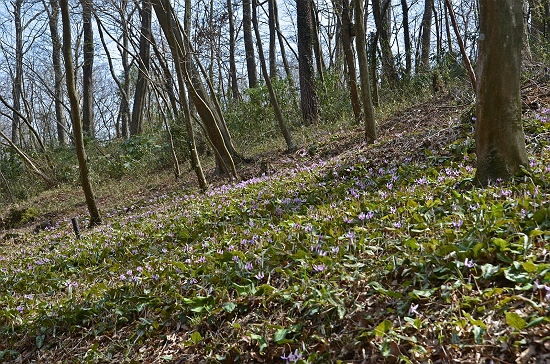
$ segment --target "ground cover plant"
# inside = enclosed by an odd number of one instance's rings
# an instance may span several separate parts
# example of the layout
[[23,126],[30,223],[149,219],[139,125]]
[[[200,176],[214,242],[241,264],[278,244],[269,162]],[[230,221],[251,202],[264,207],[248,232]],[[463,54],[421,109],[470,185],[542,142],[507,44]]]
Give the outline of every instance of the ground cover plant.
[[61,221],[36,234],[5,235],[0,246],[0,361],[160,363],[239,362],[312,363],[349,362],[544,362],[550,359],[549,336],[550,268],[548,245],[550,238],[550,109],[544,108],[524,114],[531,166],[511,182],[495,181],[482,190],[472,183],[475,158],[470,105],[446,98],[413,106],[383,122],[381,139],[371,147],[361,143],[362,131],[350,129],[330,134],[294,154],[280,154],[277,169],[232,184],[220,185],[202,195],[192,189],[162,191],[130,204],[122,204],[105,213],[106,224],[74,237],[69,221]]

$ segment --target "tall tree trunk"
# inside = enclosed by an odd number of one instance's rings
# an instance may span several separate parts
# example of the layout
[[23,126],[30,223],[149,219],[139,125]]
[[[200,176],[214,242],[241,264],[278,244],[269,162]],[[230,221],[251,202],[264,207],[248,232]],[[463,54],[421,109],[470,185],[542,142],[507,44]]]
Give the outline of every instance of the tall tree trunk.
[[14,9],[13,13],[14,17],[16,41],[15,48],[16,57],[15,58],[15,77],[13,81],[12,88],[13,107],[14,109],[12,115],[12,126],[11,135],[12,141],[15,145],[19,145],[21,141],[20,138],[20,134],[21,122],[18,114],[21,113],[21,101],[23,77],[23,31],[21,15],[21,11],[23,0],[16,0],[12,2]]
[[234,15],[232,3],[232,0],[227,0],[228,15],[229,21],[229,45],[230,51],[229,55],[230,73],[231,95],[234,100],[239,100],[241,97],[239,90],[238,82],[237,77],[235,55],[235,46],[236,48],[235,39],[235,34]]
[[[75,145],[79,166],[81,182],[88,209],[90,216],[90,227],[101,224],[101,216],[97,207],[88,168],[86,152],[84,147],[83,128],[79,99],[77,93],[72,53],[71,26],[70,21],[68,0],[60,0],[63,30],[63,51],[65,67],[67,90],[71,107],[71,116],[73,127]],[[91,21],[88,25],[91,27]]]
[[268,0],[268,14],[269,36],[269,74],[272,79],[277,79],[277,65],[276,60],[277,62],[276,45],[276,39],[277,33],[276,35],[275,13],[274,0]]
[[130,130],[132,136],[142,132],[144,110],[148,85],[148,76],[150,65],[150,44],[152,36],[151,29],[152,8],[150,0],[143,0],[140,13],[142,22],[140,35],[138,65],[138,75],[132,113],[132,118]]
[[351,101],[355,119],[355,122],[359,124],[361,121],[361,108],[357,86],[357,80],[355,64],[355,58],[353,54],[352,43],[352,35],[351,37],[352,26],[350,16],[350,5],[349,0],[341,0],[342,6],[342,30],[343,48],[345,56],[348,73],[348,77]]
[[291,89],[294,89],[294,84],[292,76],[285,49],[284,38],[280,29],[279,19],[278,12],[278,8],[276,0],[270,0],[273,1],[274,11],[275,22],[277,33],[280,51],[280,56],[283,62],[285,73]]
[[522,59],[522,37],[523,19],[522,2],[515,0],[480,0],[478,73],[477,82],[477,116],[475,134],[477,159],[476,182],[483,186],[500,179],[506,180],[520,170],[521,165],[528,167],[528,160],[526,151],[521,112],[520,79]]
[[316,124],[318,121],[318,99],[315,81],[315,75],[313,67],[313,51],[312,53],[313,41],[312,0],[297,0],[296,3],[298,43],[299,66],[300,84],[301,106],[303,120],[306,125]]
[[369,75],[367,54],[366,37],[365,24],[363,16],[364,9],[363,4],[363,0],[355,0],[355,18],[357,50],[361,82],[361,95],[365,125],[365,139],[368,144],[374,143],[377,137],[376,123],[374,117],[374,110],[370,88],[370,84]]
[[253,24],[260,61],[262,71],[270,97],[271,106],[273,107],[278,124],[286,143],[288,152],[296,150],[296,145],[293,140],[289,129],[283,118],[282,112],[268,74],[268,71],[263,52],[257,17],[257,0],[253,0],[252,11],[252,24]]
[[444,3],[443,9],[444,7],[445,24],[447,43],[448,49],[448,53],[452,53],[453,51],[453,45],[450,27],[449,12],[447,7]]
[[433,15],[432,6],[433,0],[424,0],[424,10],[423,17],[421,25],[421,30],[422,34],[421,39],[421,57],[419,61],[417,61],[417,72],[424,72],[429,70],[430,66],[429,62],[431,39],[431,32]]
[[313,47],[315,57],[315,61],[317,72],[317,76],[324,92],[326,93],[324,76],[326,67],[320,42],[319,37],[319,26],[318,28],[319,21],[318,14],[315,5],[315,3],[311,0],[312,3],[311,10],[312,27]]
[[60,12],[58,0],[50,0],[50,8],[45,4],[48,15],[50,34],[52,41],[52,60],[54,72],[54,105],[56,117],[56,124],[57,138],[59,145],[63,146],[67,144],[68,140],[66,130],[67,123],[63,106],[63,72],[61,62],[61,41],[58,30],[59,12]]
[[258,82],[256,69],[256,65],[254,49],[252,33],[251,18],[251,0],[243,0],[243,31],[244,35],[245,55],[247,67],[248,79],[249,88],[253,88],[257,86]]
[[92,138],[95,136],[94,113],[93,86],[93,73],[94,51],[93,28],[92,22],[93,0],[81,0],[83,23],[83,57],[82,73],[83,81],[82,113],[83,131],[87,136]]
[[410,33],[409,22],[409,8],[406,0],[401,0],[402,11],[403,17],[404,41],[405,47],[405,58],[406,66],[405,71],[406,75],[410,77],[412,72],[412,53]]
[[399,81],[399,77],[397,71],[391,46],[391,0],[373,0],[372,4],[376,27],[382,55],[381,59],[382,67],[382,81],[389,84],[391,86],[395,86]]

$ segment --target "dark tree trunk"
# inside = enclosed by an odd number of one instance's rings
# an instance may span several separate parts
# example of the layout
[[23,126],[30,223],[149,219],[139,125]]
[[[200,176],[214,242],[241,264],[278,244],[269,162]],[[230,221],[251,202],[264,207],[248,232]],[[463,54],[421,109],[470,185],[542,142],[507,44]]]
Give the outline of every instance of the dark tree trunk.
[[[60,4],[63,28],[63,51],[65,67],[67,90],[71,107],[71,116],[73,127],[76,151],[78,160],[81,182],[86,202],[90,216],[90,226],[100,225],[102,221],[101,216],[97,207],[89,172],[86,153],[84,145],[83,129],[79,99],[77,93],[72,54],[71,27],[70,21],[68,0],[60,0]],[[91,21],[88,25],[91,27]]]
[[480,0],[480,15],[479,50],[477,74],[477,116],[475,133],[477,160],[476,182],[483,186],[499,180],[506,180],[520,170],[520,166],[528,167],[528,160],[526,151],[521,112],[520,79],[522,60],[523,13],[522,2],[515,0]]
[[411,76],[412,70],[412,53],[410,33],[409,24],[409,10],[407,0],[401,0],[402,9],[403,17],[404,39],[405,49],[405,57],[406,67],[405,72],[407,76]]
[[243,0],[243,31],[244,35],[245,55],[247,67],[248,79],[249,88],[253,88],[257,86],[258,80],[257,78],[256,65],[252,33],[251,20],[251,0]]
[[82,114],[83,132],[89,137],[93,138],[95,134],[94,115],[93,88],[93,73],[94,51],[93,26],[92,22],[93,0],[81,0],[83,23],[83,60],[82,73],[83,81]]
[[268,0],[268,14],[269,36],[269,74],[272,79],[277,79],[277,69],[276,38],[276,30],[275,17],[274,0]]
[[316,90],[315,77],[313,66],[313,51],[312,53],[313,41],[312,0],[297,0],[297,21],[298,43],[299,66],[300,84],[301,107],[304,123],[308,125],[317,123],[318,119],[318,99]]
[[16,55],[15,60],[15,77],[13,80],[12,88],[13,106],[12,121],[11,140],[16,145],[20,145],[20,133],[21,123],[19,115],[21,112],[21,101],[23,77],[23,31],[21,15],[21,9],[23,0],[17,0],[13,2],[14,12],[13,11],[14,18],[16,37],[15,51]]
[[229,55],[230,71],[230,85],[232,98],[235,100],[239,100],[241,97],[239,91],[236,68],[235,51],[235,34],[234,15],[233,11],[232,0],[227,0],[228,13],[229,23],[229,43],[230,51]]
[[141,15],[141,30],[139,46],[138,69],[138,75],[132,113],[132,118],[130,130],[132,136],[142,132],[144,111],[148,85],[150,62],[150,40],[152,36],[151,29],[152,8],[150,0],[142,0]]

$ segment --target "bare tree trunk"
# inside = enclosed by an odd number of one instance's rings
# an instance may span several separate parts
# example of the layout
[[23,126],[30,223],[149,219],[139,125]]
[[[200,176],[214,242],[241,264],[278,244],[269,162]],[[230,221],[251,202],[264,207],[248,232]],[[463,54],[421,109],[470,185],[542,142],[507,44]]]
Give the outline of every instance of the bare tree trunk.
[[229,21],[229,40],[230,54],[229,52],[230,73],[231,95],[234,100],[238,100],[242,98],[241,97],[239,90],[237,77],[235,57],[235,34],[234,15],[232,3],[232,0],[227,0],[228,15]]
[[23,77],[23,31],[21,15],[21,9],[23,0],[16,0],[12,3],[14,8],[13,13],[14,17],[16,41],[15,48],[16,55],[15,60],[15,77],[13,81],[12,88],[13,107],[14,109],[12,119],[12,129],[11,133],[12,141],[15,145],[19,145],[21,141],[20,138],[20,119],[18,114],[21,113],[21,101]]
[[144,110],[148,85],[148,76],[150,65],[150,44],[152,35],[151,30],[152,9],[150,0],[143,0],[141,8],[141,30],[139,46],[138,69],[138,75],[134,97],[131,126],[130,129],[131,135],[140,134],[142,131]]
[[251,0],[243,0],[243,29],[244,35],[245,55],[247,67],[249,89],[256,87],[258,83],[255,58],[253,41],[252,37],[251,14]]
[[348,71],[348,77],[351,101],[355,119],[355,121],[358,125],[361,121],[361,108],[357,86],[357,80],[355,64],[355,59],[352,48],[352,39],[351,35],[352,27],[350,16],[350,5],[349,0],[341,0],[342,6],[342,30],[343,48],[346,60],[346,63]]
[[48,13],[49,26],[52,43],[52,60],[54,72],[54,105],[56,117],[56,126],[58,143],[62,146],[67,144],[68,140],[66,130],[67,122],[63,106],[63,72],[61,62],[61,41],[58,29],[59,12],[60,12],[58,0],[50,0],[50,9],[44,2],[44,6]]
[[382,79],[383,83],[387,83],[391,86],[395,86],[399,81],[399,77],[397,71],[391,46],[391,0],[373,0],[372,4],[373,6],[373,10],[382,56],[381,55],[382,71]]
[[270,80],[267,67],[263,53],[263,49],[257,21],[257,0],[253,0],[252,11],[252,22],[256,37],[256,42],[258,50],[262,72],[270,95],[270,101],[280,128],[286,143],[288,152],[296,150],[296,145],[284,120],[282,114],[278,101]]
[[522,3],[516,0],[480,0],[480,25],[477,92],[477,115],[475,135],[477,160],[476,182],[484,186],[490,183],[508,179],[520,170],[520,166],[529,167],[525,144],[521,111],[520,79],[522,60],[522,38],[523,18]]
[[[63,52],[65,65],[67,89],[71,107],[71,116],[73,127],[75,142],[75,146],[79,165],[80,175],[83,190],[90,216],[90,227],[101,224],[101,217],[97,207],[89,173],[86,154],[84,144],[82,119],[81,119],[79,99],[77,94],[72,54],[71,26],[70,22],[68,0],[60,0],[60,4],[63,28]],[[91,27],[91,23],[87,24]]]
[[407,76],[411,76],[412,70],[412,55],[411,42],[409,24],[409,8],[406,0],[401,0],[402,9],[403,17],[404,39],[405,47],[405,57],[406,67],[405,72]]
[[277,79],[277,66],[276,62],[277,58],[276,49],[276,30],[275,17],[274,0],[268,0],[268,14],[269,36],[269,74],[272,79]]
[[365,139],[368,144],[373,144],[377,137],[376,123],[374,117],[374,109],[371,96],[369,75],[367,54],[365,24],[363,16],[364,9],[363,4],[363,0],[355,0],[355,16],[357,50],[359,67],[361,80],[361,97],[363,105],[363,110],[365,125]]
[[326,69],[326,67],[320,42],[319,37],[319,30],[318,23],[319,25],[319,20],[315,4],[313,0],[309,0],[312,2],[311,11],[312,26],[313,48],[315,57],[315,61],[317,72],[317,78],[318,78],[322,88],[326,94],[324,76]]
[[315,74],[313,68],[313,53],[312,55],[313,38],[312,0],[297,0],[296,3],[298,42],[299,65],[300,83],[301,107],[303,120],[306,125],[316,124],[318,121],[318,100],[315,81]]
[[445,20],[446,35],[448,46],[448,52],[451,53],[453,52],[453,46],[451,32],[450,28],[449,13],[447,6],[446,7],[444,3],[443,8],[444,8]]
[[424,0],[424,11],[421,26],[422,37],[421,38],[421,57],[419,62],[417,62],[417,72],[424,72],[429,70],[430,66],[429,62],[431,39],[431,32],[433,15],[432,8],[433,0]]
[[93,0],[81,0],[83,23],[83,58],[82,72],[83,82],[82,113],[83,131],[87,136],[92,138],[95,136],[94,113],[93,86],[93,73],[94,51],[93,28],[92,22]]

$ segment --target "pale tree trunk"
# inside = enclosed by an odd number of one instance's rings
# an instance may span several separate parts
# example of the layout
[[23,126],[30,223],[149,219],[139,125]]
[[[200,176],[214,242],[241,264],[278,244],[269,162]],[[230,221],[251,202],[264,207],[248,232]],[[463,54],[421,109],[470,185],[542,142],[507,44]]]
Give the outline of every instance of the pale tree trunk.
[[128,48],[129,42],[128,16],[127,14],[128,0],[121,0],[120,11],[120,18],[122,30],[122,38],[121,61],[124,74],[121,86],[121,103],[120,107],[121,129],[121,134],[122,138],[127,139],[130,135],[130,107],[129,103],[131,75],[130,73],[129,54]]
[[141,27],[139,47],[138,68],[138,76],[135,90],[130,131],[132,135],[139,134],[142,132],[143,122],[143,117],[148,86],[148,82],[150,63],[150,44],[152,35],[151,30],[152,9],[150,0],[143,0],[141,8]]
[[431,32],[433,15],[432,8],[433,0],[424,0],[424,10],[423,17],[421,25],[421,30],[422,34],[421,39],[421,56],[419,61],[417,61],[417,72],[424,72],[430,69],[429,61],[431,40]]
[[95,226],[101,224],[101,216],[97,207],[89,172],[84,144],[83,130],[79,100],[77,93],[72,53],[71,26],[70,21],[68,0],[60,0],[63,30],[63,51],[65,67],[67,90],[71,107],[71,116],[73,127],[75,145],[79,166],[81,182],[86,202],[90,216],[90,226]]
[[286,143],[288,151],[295,151],[297,147],[291,136],[290,131],[283,117],[277,98],[270,80],[267,67],[263,53],[263,49],[260,36],[257,18],[257,0],[253,0],[252,9],[252,22],[256,38],[256,42],[258,50],[262,72],[270,95],[270,102],[275,114],[278,124]]
[[93,28],[92,22],[93,0],[81,0],[83,23],[83,56],[82,75],[83,79],[82,110],[83,131],[87,136],[92,138],[95,137],[93,87],[93,73],[94,51]]
[[13,11],[15,27],[16,37],[15,51],[16,55],[15,60],[15,78],[13,79],[12,90],[13,106],[14,110],[12,116],[12,129],[11,133],[12,141],[15,145],[20,145],[20,134],[21,122],[18,114],[21,113],[21,101],[23,77],[23,29],[21,15],[21,9],[23,0],[16,0],[12,3],[14,8]]
[[248,82],[249,88],[253,88],[257,86],[258,82],[256,68],[256,64],[254,50],[252,33],[251,12],[251,0],[243,0],[243,28],[245,51],[246,65],[247,63]]
[[306,125],[316,124],[318,121],[318,99],[315,81],[315,75],[313,67],[313,51],[312,53],[313,40],[312,0],[297,0],[296,3],[298,43],[299,66],[301,107],[303,120]]
[[50,8],[44,2],[44,6],[48,13],[49,26],[51,39],[52,39],[52,60],[54,72],[54,105],[56,117],[56,123],[57,137],[59,145],[63,146],[67,144],[68,140],[66,131],[67,123],[63,106],[63,72],[61,62],[61,41],[58,29],[59,12],[60,12],[58,0],[50,0]]
[[477,163],[475,181],[481,185],[508,179],[520,170],[520,166],[528,167],[528,160],[526,151],[521,112],[520,79],[522,60],[522,41],[523,15],[521,2],[516,0],[480,0],[479,33],[479,49],[477,75],[477,116],[475,132]]
[[348,73],[348,78],[352,108],[354,113],[355,121],[358,125],[361,121],[361,108],[357,86],[357,80],[355,62],[355,58],[353,54],[351,33],[352,27],[350,16],[350,5],[349,0],[341,0],[342,8],[342,31],[343,49],[345,56]]
[[[280,51],[280,56],[282,60],[284,67],[286,76],[290,86],[293,91],[294,88],[294,84],[290,68],[286,54],[284,40],[280,27],[278,13],[278,8],[276,0],[270,0],[273,1],[275,22],[277,33]],[[294,94],[294,91],[291,92]]]
[[363,0],[355,0],[355,10],[357,51],[361,82],[361,96],[363,107],[363,113],[365,125],[365,139],[368,144],[373,144],[377,137],[376,123],[374,117],[374,110],[370,88],[370,84],[366,46],[366,34],[363,15],[364,9],[363,4]]

